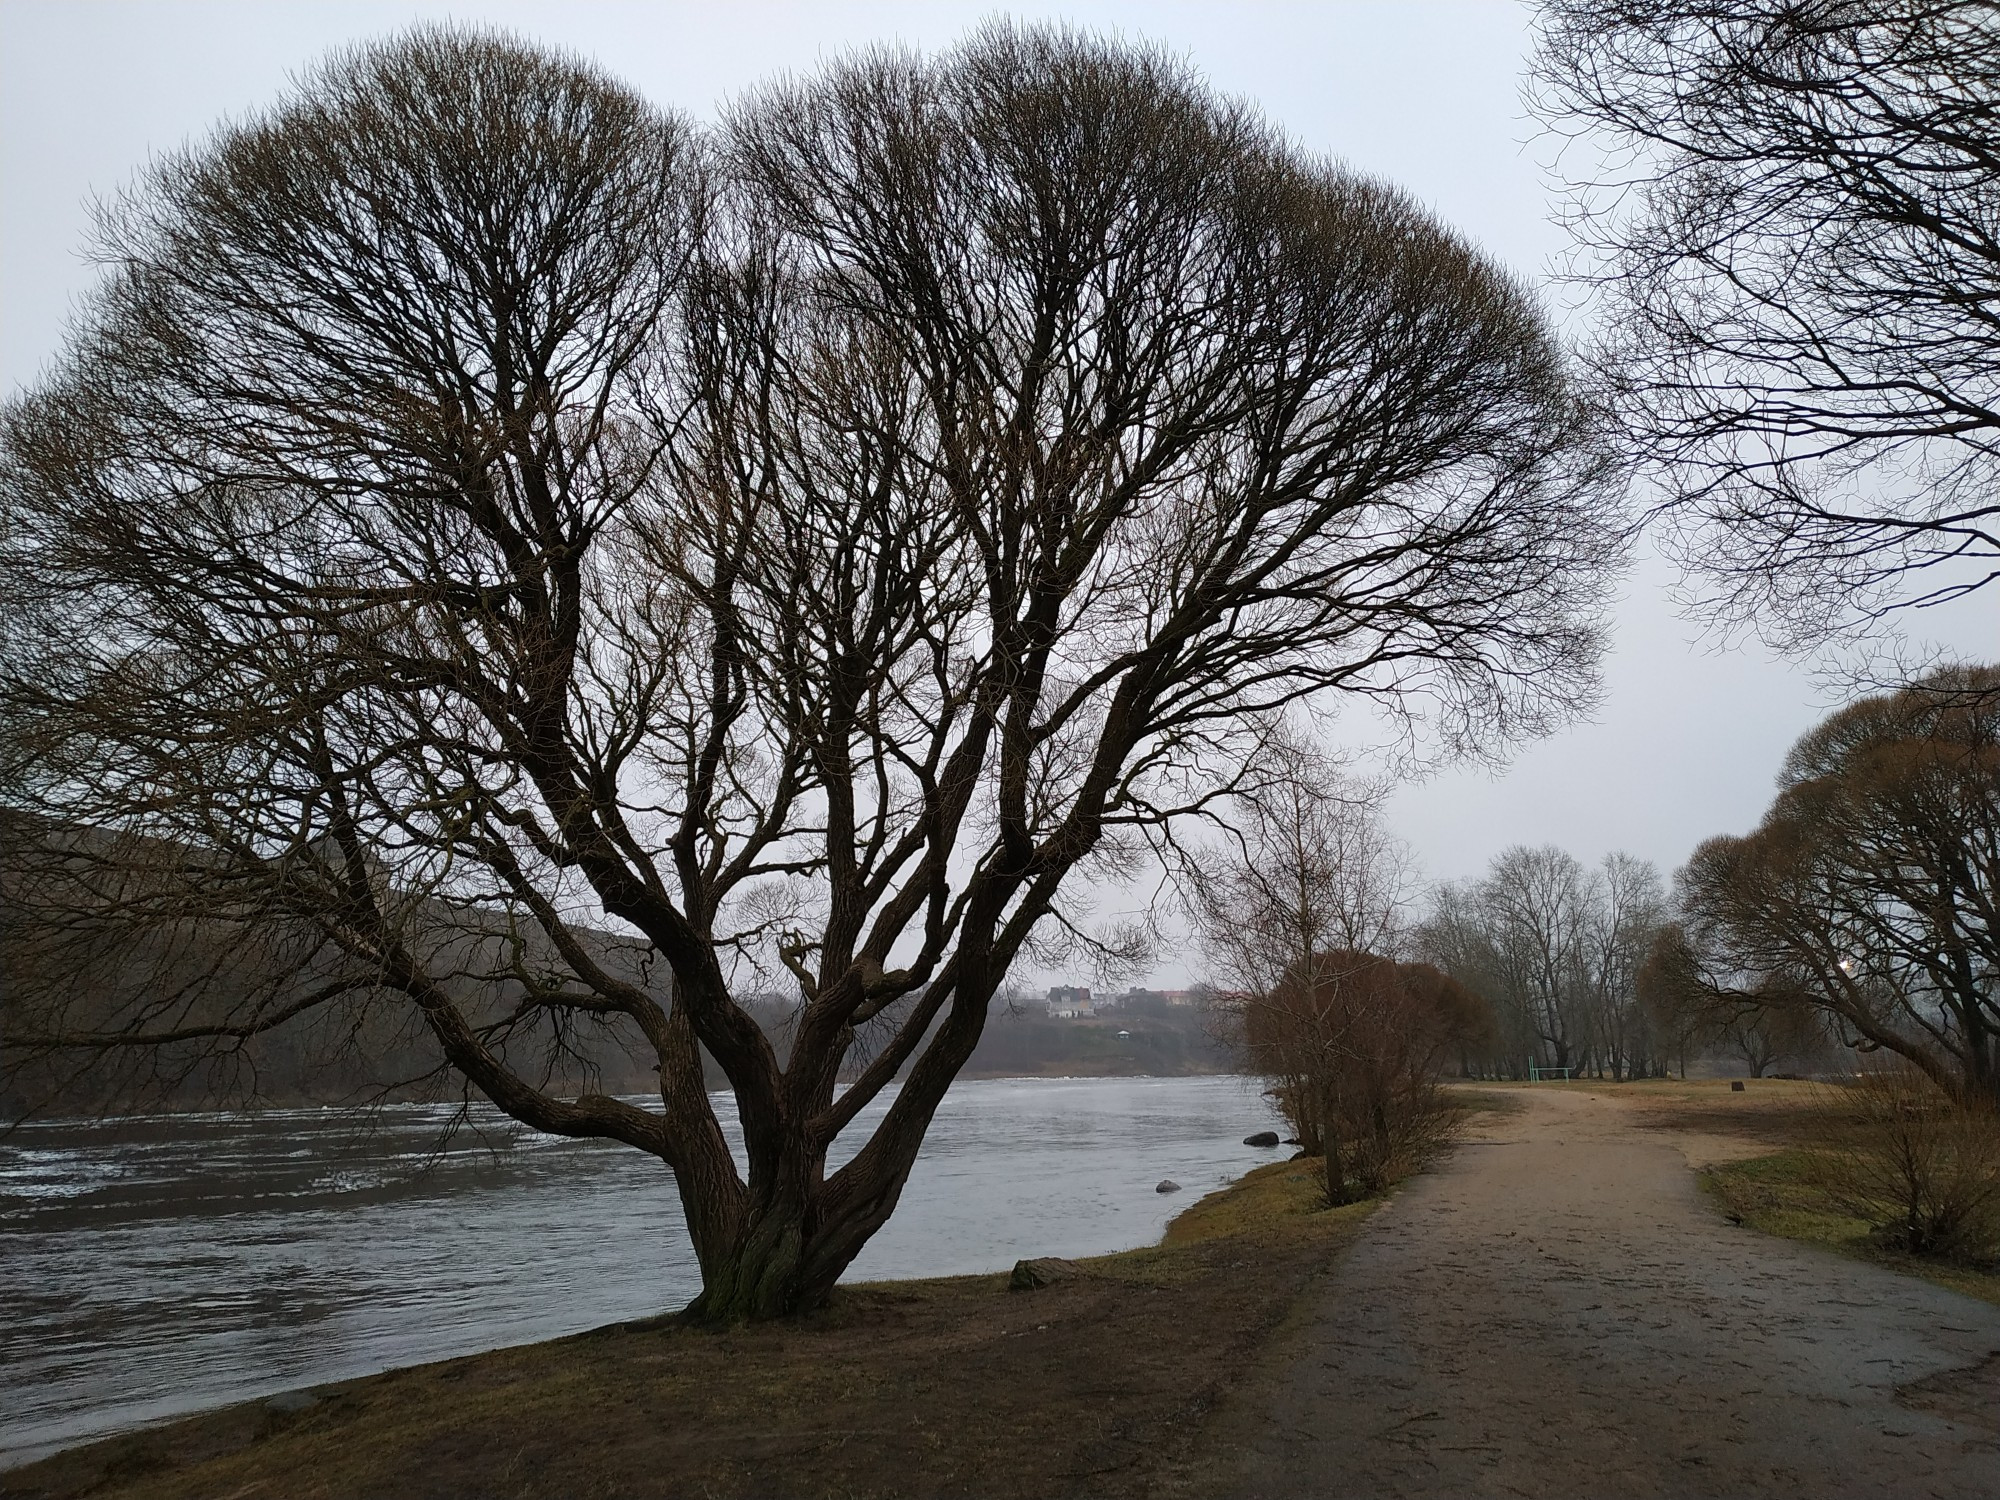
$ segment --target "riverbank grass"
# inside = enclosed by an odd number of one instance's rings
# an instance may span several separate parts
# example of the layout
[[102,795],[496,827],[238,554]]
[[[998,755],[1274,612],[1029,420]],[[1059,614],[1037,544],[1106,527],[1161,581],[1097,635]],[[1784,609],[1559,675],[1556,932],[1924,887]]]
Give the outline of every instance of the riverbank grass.
[[1872,1224],[1845,1207],[1829,1187],[1814,1150],[1804,1147],[1709,1167],[1702,1172],[1701,1184],[1735,1222],[1761,1232],[1814,1244],[1925,1280],[2000,1306],[2000,1271],[1910,1254],[1885,1247],[1874,1235]]
[[0,1475],[6,1500],[178,1500],[229,1495],[235,1500],[574,1496],[886,1496],[974,1491],[992,1495],[1141,1494],[1195,1449],[1206,1413],[1255,1367],[1274,1332],[1360,1227],[1372,1205],[1317,1210],[1317,1162],[1271,1163],[1185,1210],[1159,1246],[1078,1262],[1078,1275],[1032,1292],[1009,1292],[1005,1273],[842,1287],[827,1308],[801,1320],[704,1333],[663,1318],[317,1388],[306,1399],[239,1406],[90,1445]]

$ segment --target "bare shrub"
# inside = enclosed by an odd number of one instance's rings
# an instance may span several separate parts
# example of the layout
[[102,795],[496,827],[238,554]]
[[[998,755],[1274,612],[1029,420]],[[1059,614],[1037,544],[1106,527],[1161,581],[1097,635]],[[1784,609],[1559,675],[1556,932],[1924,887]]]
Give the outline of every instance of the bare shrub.
[[1484,1007],[1463,987],[1429,966],[1405,965],[1354,950],[1334,950],[1296,966],[1266,995],[1241,999],[1246,1056],[1253,1068],[1272,1079],[1272,1095],[1308,1153],[1324,1159],[1327,1202],[1337,1205],[1376,1193],[1418,1168],[1450,1139],[1456,1118],[1437,1084],[1445,1062],[1468,1029],[1477,1026]]
[[1945,1089],[1916,1067],[1901,1062],[1864,1071],[1851,1083],[1827,1088],[1819,1098],[1822,1145],[1818,1158],[1821,1183],[1850,1212],[1869,1221],[1883,1243],[1911,1253],[1975,1261],[2000,1259],[2000,1111],[1979,1092]]

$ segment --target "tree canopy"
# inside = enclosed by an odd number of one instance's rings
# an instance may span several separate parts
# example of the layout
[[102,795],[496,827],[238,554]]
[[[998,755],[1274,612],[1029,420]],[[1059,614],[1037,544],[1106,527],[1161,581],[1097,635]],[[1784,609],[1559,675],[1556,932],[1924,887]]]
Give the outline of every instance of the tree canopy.
[[[429,28],[332,58],[279,107],[159,164],[106,220],[108,277],[49,381],[5,412],[0,566],[15,610],[0,671],[7,801],[52,831],[30,876],[100,933],[254,934],[269,962],[93,1003],[51,984],[9,1007],[13,1049],[237,1048],[270,1030],[400,1016],[433,1043],[438,1064],[532,1127],[627,1142],[673,1169],[705,1280],[699,1316],[756,1317],[813,1306],[893,1209],[934,1109],[977,1041],[995,990],[1036,932],[1084,924],[1079,889],[1254,775],[1272,717],[1303,700],[1368,698],[1430,725],[1444,745],[1487,752],[1558,723],[1593,696],[1607,576],[1617,560],[1616,487],[1587,411],[1529,294],[1397,191],[1300,154],[1173,59],[1070,32],[992,25],[939,57],[870,52],[750,94],[702,134],[578,61],[472,31]],[[573,1065],[583,1036],[610,1036],[659,1068],[658,1105],[595,1092]],[[703,1052],[726,1073],[744,1128],[740,1166],[704,1092]],[[741,997],[781,981],[794,999],[784,1056]],[[834,1138],[888,1090],[887,1113],[856,1155],[828,1172]]]
[[1662,487],[1666,534],[1724,619],[1756,621],[1778,643],[1807,650],[1904,609],[1987,589],[2000,575],[2000,171],[1993,144],[2000,107],[2000,12],[1974,0],[1546,0],[1530,98],[1552,128],[1572,138],[1562,160],[1572,197],[1577,275],[1598,294],[1594,361],[1605,407],[1624,427],[1633,459]]
[[2000,1096],[2000,706],[2000,669],[1948,667],[1900,691],[1857,701],[1802,737],[1787,758],[1773,805],[1751,836],[1713,838],[1697,848],[1678,881],[1683,920],[1654,959],[1655,980],[1748,1010],[1818,1012],[1845,1044],[1898,1054],[1950,1089]]

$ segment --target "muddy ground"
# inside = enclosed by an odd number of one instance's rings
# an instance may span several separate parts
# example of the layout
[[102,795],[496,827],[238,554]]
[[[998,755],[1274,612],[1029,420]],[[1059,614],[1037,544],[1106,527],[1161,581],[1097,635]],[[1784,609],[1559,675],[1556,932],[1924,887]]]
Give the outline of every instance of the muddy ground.
[[1025,1294],[990,1276],[854,1288],[813,1319],[719,1334],[636,1325],[322,1388],[296,1403],[253,1404],[102,1443],[0,1475],[0,1498],[149,1497],[934,1496],[2000,1496],[2000,1308],[1858,1261],[1732,1226],[1699,1190],[1692,1166],[1775,1150],[1797,1136],[1798,1087],[1758,1082],[1739,1095],[1722,1085],[1556,1086],[1498,1090],[1453,1156],[1379,1207],[1311,1213],[1314,1163],[1269,1167],[1177,1222],[1178,1244],[1086,1263],[1078,1278]]
[[1783,1085],[1754,1084],[1741,1096],[1717,1090],[1546,1088],[1521,1091],[1521,1113],[1487,1118],[1455,1156],[1386,1206],[1273,1347],[1260,1375],[1237,1389],[1209,1425],[1201,1461],[1169,1487],[1172,1494],[1245,1496],[2000,1496],[2000,1309],[1871,1265],[1731,1226],[1699,1192],[1690,1165],[1738,1157],[1781,1141],[1792,1102]]

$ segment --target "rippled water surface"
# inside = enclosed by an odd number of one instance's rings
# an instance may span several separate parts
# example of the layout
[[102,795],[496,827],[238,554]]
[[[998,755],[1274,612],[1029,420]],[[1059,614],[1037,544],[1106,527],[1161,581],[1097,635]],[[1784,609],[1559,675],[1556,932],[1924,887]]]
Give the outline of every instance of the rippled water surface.
[[[0,1466],[94,1435],[266,1393],[570,1332],[679,1307],[699,1286],[670,1174],[629,1147],[538,1137],[487,1111],[440,1146],[452,1109],[411,1105],[364,1114],[320,1110],[31,1124],[0,1140]],[[1000,1270],[1022,1256],[1095,1254],[1147,1243],[1195,1195],[1269,1158],[1239,1141],[1274,1122],[1268,1105],[1245,1079],[1219,1078],[966,1081],[946,1098],[895,1216],[849,1271],[850,1281]],[[888,1102],[879,1100],[842,1139],[834,1158],[860,1145]],[[1162,1177],[1179,1180],[1191,1193],[1157,1195]]]

